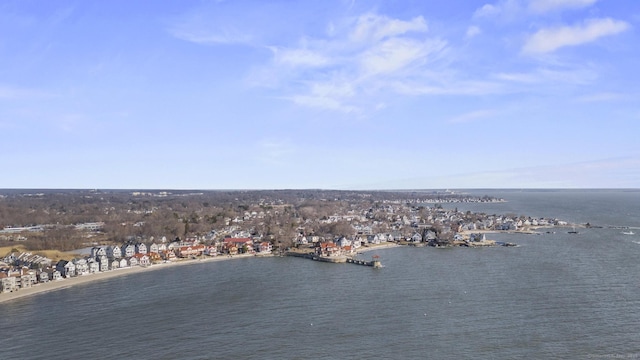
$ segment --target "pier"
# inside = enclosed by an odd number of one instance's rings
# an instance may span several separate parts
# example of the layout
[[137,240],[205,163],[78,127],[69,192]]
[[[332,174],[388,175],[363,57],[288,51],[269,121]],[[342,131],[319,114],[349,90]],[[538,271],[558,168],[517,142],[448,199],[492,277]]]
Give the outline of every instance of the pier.
[[374,254],[371,261],[369,261],[353,258],[347,258],[347,263],[350,263],[358,265],[368,266],[376,268],[380,268],[383,266],[382,265],[379,259],[379,256],[375,255]]
[[287,252],[286,255],[289,256],[299,257],[317,261],[333,263],[344,263],[367,266],[372,267],[377,269],[383,267],[380,261],[380,257],[378,255],[374,255],[371,261],[362,260],[351,257],[343,256],[319,256],[315,254],[311,253],[307,253]]

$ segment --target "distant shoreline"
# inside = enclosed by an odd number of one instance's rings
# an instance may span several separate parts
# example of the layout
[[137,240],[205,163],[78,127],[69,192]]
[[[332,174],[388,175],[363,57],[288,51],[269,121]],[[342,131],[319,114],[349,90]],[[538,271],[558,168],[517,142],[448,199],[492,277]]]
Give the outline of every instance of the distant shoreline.
[[[114,278],[127,275],[179,266],[209,262],[229,260],[244,258],[257,257],[253,254],[232,255],[234,256],[221,255],[213,257],[207,257],[199,259],[190,259],[151,265],[147,267],[138,266],[111,270],[107,271],[73,277],[55,281],[51,281],[44,283],[39,283],[29,288],[21,289],[14,292],[6,293],[0,293],[0,304],[22,298],[59,290],[76,286]],[[266,255],[257,255],[261,257]]]

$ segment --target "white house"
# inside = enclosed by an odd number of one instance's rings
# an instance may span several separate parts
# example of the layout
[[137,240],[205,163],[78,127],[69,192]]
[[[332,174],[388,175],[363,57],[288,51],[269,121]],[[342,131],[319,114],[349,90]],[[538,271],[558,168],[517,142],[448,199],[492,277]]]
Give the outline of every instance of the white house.
[[89,265],[86,259],[76,259],[72,261],[75,263],[76,275],[84,275],[89,273]]
[[139,243],[135,245],[135,253],[140,254],[147,254],[147,246],[143,243]]
[[122,257],[122,254],[121,249],[119,246],[115,245],[113,246],[109,246],[107,249],[107,255],[109,259],[118,259]]
[[135,245],[131,244],[129,244],[122,247],[122,255],[127,258],[131,257],[136,253],[136,249]]
[[0,280],[0,292],[12,292],[17,290],[17,284],[16,277],[12,276],[8,276],[10,277],[5,277],[1,279]]
[[104,247],[98,246],[91,248],[91,257],[96,258],[100,256],[106,256],[107,252],[106,248]]

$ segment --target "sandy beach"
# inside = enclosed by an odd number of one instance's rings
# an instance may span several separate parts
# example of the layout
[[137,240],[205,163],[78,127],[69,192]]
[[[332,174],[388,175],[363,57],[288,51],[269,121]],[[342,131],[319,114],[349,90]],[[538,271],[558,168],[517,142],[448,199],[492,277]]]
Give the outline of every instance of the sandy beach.
[[375,245],[370,245],[366,247],[359,247],[356,253],[359,254],[367,252],[370,252],[383,249],[402,246],[396,243],[381,243],[383,244]]
[[83,275],[56,281],[50,281],[46,283],[40,283],[28,288],[9,293],[0,293],[0,303],[6,302],[43,293],[104,280],[126,275],[169,268],[171,267],[197,264],[206,262],[221,261],[243,258],[254,257],[254,253],[245,255],[237,255],[231,256],[221,255],[214,257],[204,257],[200,259],[189,259],[151,265],[147,267],[135,266],[136,267],[123,268],[91,274]]
[[[147,267],[138,266],[118,269],[79,276],[45,283],[38,283],[30,288],[22,289],[9,293],[0,293],[0,303],[11,301],[22,298],[35,295],[90,283],[110,279],[116,277],[143,272],[151,271],[179,266],[191,265],[206,262],[221,261],[260,256],[274,256],[272,255],[263,255],[248,254],[244,255],[232,255],[234,256],[221,255],[214,257],[205,257],[197,259],[188,259],[151,265]],[[384,243],[379,245],[372,245],[368,247],[362,247],[356,252],[359,254],[394,247],[401,246],[394,243]]]

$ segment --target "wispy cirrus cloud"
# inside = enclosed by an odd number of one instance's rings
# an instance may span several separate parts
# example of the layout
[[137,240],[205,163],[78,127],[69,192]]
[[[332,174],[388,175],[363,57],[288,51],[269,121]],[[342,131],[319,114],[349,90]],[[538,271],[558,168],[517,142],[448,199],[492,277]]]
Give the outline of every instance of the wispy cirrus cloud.
[[487,109],[480,109],[482,110],[477,110],[470,112],[465,113],[454,117],[448,120],[449,123],[459,124],[460,123],[467,123],[475,121],[482,119],[489,118],[497,113],[495,110]]
[[544,67],[535,68],[527,72],[517,72],[509,73],[505,72],[492,74],[492,77],[498,80],[510,83],[518,83],[526,85],[543,84],[561,84],[584,85],[591,83],[596,80],[598,76],[597,72],[588,66],[562,66],[556,65],[554,68]]
[[506,21],[510,21],[514,20],[523,13],[523,7],[519,0],[501,0],[497,2],[492,4],[488,3],[479,8],[474,12],[473,17],[474,19],[493,18],[499,18]]
[[171,35],[179,39],[199,44],[247,44],[253,42],[253,37],[232,26],[221,26],[217,28],[213,28],[209,25],[202,25],[198,24],[199,20],[198,19],[186,20],[173,26],[169,31]]
[[269,47],[273,54],[271,61],[261,69],[260,73],[265,74],[265,86],[275,86],[285,94],[281,97],[303,106],[355,114],[361,114],[381,108],[383,94],[399,94],[398,88],[389,84],[403,83],[425,78],[426,70],[446,52],[447,42],[438,38],[428,36],[428,27],[426,21],[420,16],[407,20],[402,20],[372,13],[366,13],[354,18],[345,19],[339,24],[330,24],[327,37],[304,37],[297,45],[291,46]]
[[617,34],[629,29],[630,25],[626,22],[609,18],[601,18],[599,19],[589,19],[580,24],[572,26],[564,26],[552,28],[545,28],[538,31],[528,38],[522,49],[523,53],[530,54],[541,54],[553,52],[563,47],[580,45],[591,42],[603,37]]
[[500,0],[493,3],[489,3],[485,4],[476,10],[473,16],[475,19],[488,18],[499,18],[508,21],[512,21],[530,15],[542,15],[547,13],[556,12],[567,10],[575,10],[589,7],[595,4],[599,0],[532,0],[528,1],[520,0]]
[[543,13],[568,9],[578,9],[587,7],[591,6],[597,2],[597,0],[532,0],[529,4],[528,9],[535,13]]

